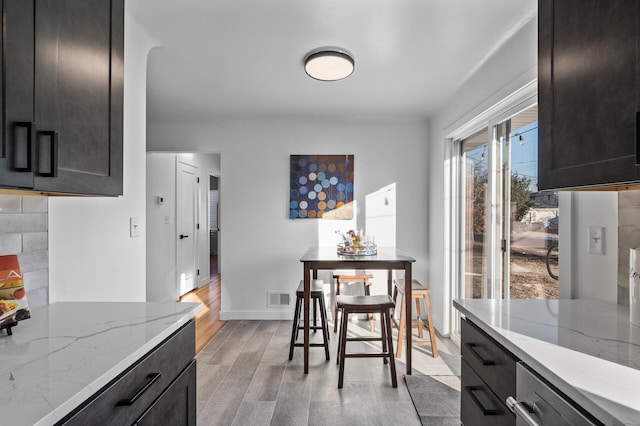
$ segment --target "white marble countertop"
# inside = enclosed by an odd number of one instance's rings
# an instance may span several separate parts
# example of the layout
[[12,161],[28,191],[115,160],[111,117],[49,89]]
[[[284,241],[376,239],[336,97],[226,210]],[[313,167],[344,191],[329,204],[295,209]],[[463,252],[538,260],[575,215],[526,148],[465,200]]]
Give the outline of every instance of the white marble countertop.
[[640,327],[631,324],[629,320],[629,309],[615,304],[588,300],[495,300],[463,299],[454,301],[454,306],[468,318],[529,366],[601,421],[608,425],[640,425]]
[[47,307],[31,311],[31,319],[20,322],[13,330],[13,336],[0,335],[0,411],[3,425],[51,425],[58,421],[186,323],[202,309],[202,305],[197,303],[88,302],[52,303]]

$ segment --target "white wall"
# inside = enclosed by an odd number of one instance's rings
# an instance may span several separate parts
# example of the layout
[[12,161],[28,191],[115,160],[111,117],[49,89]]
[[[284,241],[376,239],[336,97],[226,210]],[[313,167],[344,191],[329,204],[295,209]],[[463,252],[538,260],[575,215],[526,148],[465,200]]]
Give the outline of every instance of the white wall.
[[[173,301],[177,300],[176,275],[176,225],[175,221],[176,209],[176,178],[175,174],[176,164],[175,154],[161,154],[147,153],[146,170],[147,187],[146,192],[146,223],[147,227],[146,242],[147,246],[146,255],[146,300],[155,302],[168,301]],[[158,205],[155,200],[156,195],[162,196],[164,200],[163,205]],[[165,216],[169,216],[169,224],[165,223]]]
[[[200,229],[198,233],[198,254],[197,267],[200,271],[196,284],[199,287],[209,282],[210,275],[208,222],[208,201],[209,175],[218,176],[220,171],[218,154],[194,154],[148,153],[146,161],[147,192],[146,197],[147,248],[146,255],[146,301],[177,301],[176,272],[177,265],[176,251],[176,158],[179,157],[189,164],[197,166],[200,179]],[[165,201],[161,205],[156,202],[156,196],[162,196]]]
[[[308,247],[318,245],[319,219],[288,220],[289,188],[289,155],[294,154],[355,154],[355,195],[359,208],[363,208],[365,195],[393,182],[397,182],[398,214],[397,246],[417,259],[414,269],[415,278],[426,280],[427,260],[427,215],[429,194],[427,190],[428,170],[428,125],[422,120],[391,121],[379,120],[345,121],[339,119],[313,120],[292,118],[288,119],[226,121],[205,124],[189,123],[151,124],[148,129],[148,149],[156,151],[220,152],[221,170],[220,200],[222,301],[221,318],[228,319],[290,319],[293,311],[267,307],[267,290],[294,292],[302,274],[302,264],[298,261]],[[358,214],[358,223],[365,224],[362,210]]]
[[[145,177],[146,65],[147,55],[152,43],[148,36],[139,30],[138,25],[128,12],[128,1],[125,6],[124,142],[124,195],[116,198],[92,197],[50,197],[49,205],[50,301],[145,301]],[[129,238],[129,217],[140,217],[141,237]]]
[[431,201],[428,213],[429,221],[428,233],[429,237],[429,260],[428,281],[430,285],[433,319],[435,326],[441,333],[448,335],[450,331],[451,306],[449,302],[451,285],[445,272],[445,203],[449,196],[445,191],[445,149],[447,132],[463,125],[519,89],[537,78],[537,18],[527,23],[508,40],[466,81],[460,87],[431,121],[430,151],[428,157],[430,162],[429,185],[428,191]]

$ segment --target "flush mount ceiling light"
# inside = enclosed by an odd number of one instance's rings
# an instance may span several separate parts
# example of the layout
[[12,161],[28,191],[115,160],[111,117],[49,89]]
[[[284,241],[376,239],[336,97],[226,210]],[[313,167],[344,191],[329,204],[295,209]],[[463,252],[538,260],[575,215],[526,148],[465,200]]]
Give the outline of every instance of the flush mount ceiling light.
[[317,49],[311,52],[306,56],[304,61],[305,67],[305,72],[312,78],[323,81],[334,81],[344,79],[353,73],[354,69],[354,61],[350,53],[343,49],[324,47],[326,48]]

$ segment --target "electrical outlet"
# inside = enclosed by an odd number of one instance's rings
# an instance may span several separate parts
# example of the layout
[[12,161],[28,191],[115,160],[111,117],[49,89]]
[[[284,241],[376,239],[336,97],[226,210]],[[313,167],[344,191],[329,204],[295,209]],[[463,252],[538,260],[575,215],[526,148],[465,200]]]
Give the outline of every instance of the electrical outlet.
[[137,217],[131,217],[130,220],[130,237],[138,237],[140,234],[139,218]]
[[588,230],[589,240],[589,254],[596,254],[600,255],[604,254],[604,228],[597,226],[590,226]]

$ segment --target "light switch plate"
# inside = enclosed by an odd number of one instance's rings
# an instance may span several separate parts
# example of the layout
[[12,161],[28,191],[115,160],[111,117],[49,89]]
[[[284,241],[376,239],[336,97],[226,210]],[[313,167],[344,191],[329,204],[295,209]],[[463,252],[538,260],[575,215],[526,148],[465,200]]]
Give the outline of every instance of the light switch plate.
[[137,237],[140,235],[139,222],[139,218],[137,217],[131,217],[130,220],[130,237]]
[[600,226],[590,226],[588,231],[589,235],[589,254],[596,254],[600,255],[604,254],[604,228]]

